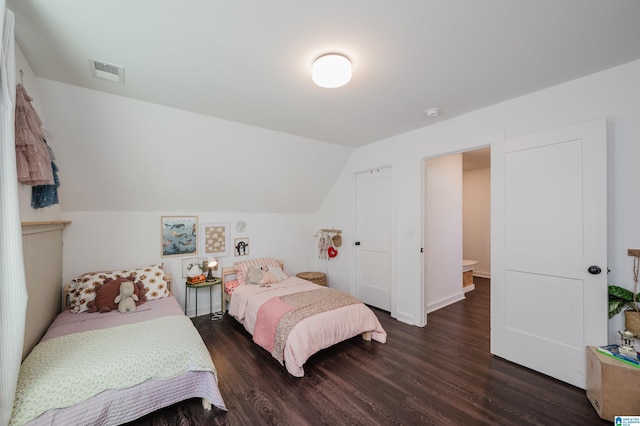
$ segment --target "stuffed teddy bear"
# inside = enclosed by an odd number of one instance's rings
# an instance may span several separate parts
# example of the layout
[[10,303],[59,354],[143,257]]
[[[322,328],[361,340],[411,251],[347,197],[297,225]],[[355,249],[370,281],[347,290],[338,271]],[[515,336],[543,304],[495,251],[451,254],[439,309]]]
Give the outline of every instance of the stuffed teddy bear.
[[123,281],[120,286],[120,294],[115,298],[114,302],[118,304],[118,308],[119,312],[123,313],[128,311],[132,312],[136,310],[136,306],[135,301],[139,300],[138,296],[134,292],[134,283],[131,281]]

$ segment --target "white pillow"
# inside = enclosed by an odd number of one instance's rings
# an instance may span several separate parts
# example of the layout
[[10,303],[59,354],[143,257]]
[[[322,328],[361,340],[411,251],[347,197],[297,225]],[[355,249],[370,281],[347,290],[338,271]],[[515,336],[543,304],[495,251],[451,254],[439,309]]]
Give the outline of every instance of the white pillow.
[[270,271],[265,271],[262,278],[258,284],[262,285],[279,283],[283,280]]
[[279,278],[280,281],[287,279],[288,277],[284,272],[281,267],[277,266],[269,266],[268,268],[268,272],[272,273],[275,277]]

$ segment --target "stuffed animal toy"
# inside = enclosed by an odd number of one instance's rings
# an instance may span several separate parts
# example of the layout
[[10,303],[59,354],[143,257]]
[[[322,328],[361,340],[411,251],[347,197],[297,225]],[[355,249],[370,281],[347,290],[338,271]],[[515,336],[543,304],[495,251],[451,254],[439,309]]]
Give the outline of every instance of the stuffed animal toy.
[[136,310],[136,306],[135,301],[139,300],[138,296],[134,292],[134,283],[131,281],[123,281],[120,286],[120,293],[115,299],[115,303],[117,303],[119,312],[123,313],[128,311],[132,312]]

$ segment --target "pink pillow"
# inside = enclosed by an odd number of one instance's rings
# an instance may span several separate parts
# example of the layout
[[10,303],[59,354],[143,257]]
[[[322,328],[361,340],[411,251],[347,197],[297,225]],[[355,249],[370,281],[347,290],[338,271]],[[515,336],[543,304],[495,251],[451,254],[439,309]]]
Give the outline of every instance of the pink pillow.
[[241,284],[239,282],[236,278],[235,280],[231,280],[226,282],[224,286],[224,290],[227,294],[231,295],[235,289],[237,287]]

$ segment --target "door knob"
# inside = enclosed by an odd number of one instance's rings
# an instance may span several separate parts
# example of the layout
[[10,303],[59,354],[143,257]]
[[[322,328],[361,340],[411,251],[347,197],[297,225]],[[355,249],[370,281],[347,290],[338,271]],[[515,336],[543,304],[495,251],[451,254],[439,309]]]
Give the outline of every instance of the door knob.
[[355,243],[356,246],[359,246],[360,244],[359,240],[358,242],[357,240]]
[[597,275],[601,273],[601,268],[595,265],[591,265],[588,269],[588,271],[590,274]]

